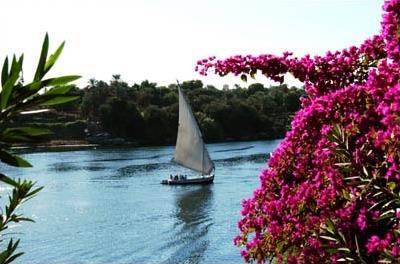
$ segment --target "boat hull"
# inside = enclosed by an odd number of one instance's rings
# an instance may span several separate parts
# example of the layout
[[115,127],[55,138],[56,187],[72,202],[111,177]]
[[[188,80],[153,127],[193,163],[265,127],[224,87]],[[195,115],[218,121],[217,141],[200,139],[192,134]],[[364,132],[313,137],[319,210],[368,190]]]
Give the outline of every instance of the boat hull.
[[162,180],[161,184],[170,185],[185,185],[204,184],[209,184],[213,183],[214,177],[214,175],[209,175],[205,176],[193,178],[183,179],[170,179]]

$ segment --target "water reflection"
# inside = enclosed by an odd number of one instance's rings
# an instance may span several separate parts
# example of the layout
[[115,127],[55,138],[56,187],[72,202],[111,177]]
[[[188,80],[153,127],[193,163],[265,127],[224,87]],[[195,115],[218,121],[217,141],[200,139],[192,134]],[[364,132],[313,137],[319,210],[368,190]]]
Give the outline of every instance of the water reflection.
[[200,262],[209,245],[209,240],[208,233],[209,229],[213,224],[212,212],[213,208],[213,193],[212,191],[213,185],[206,185],[202,186],[185,186],[177,189],[176,202],[176,210],[175,214],[176,220],[174,231],[174,235],[169,244],[174,250],[169,258],[165,263],[186,263],[195,264]]

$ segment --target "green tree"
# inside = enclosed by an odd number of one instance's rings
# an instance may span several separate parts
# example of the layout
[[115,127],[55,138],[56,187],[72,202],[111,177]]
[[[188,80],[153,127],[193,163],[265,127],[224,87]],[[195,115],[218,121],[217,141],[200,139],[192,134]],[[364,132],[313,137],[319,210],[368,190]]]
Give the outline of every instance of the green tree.
[[147,143],[152,144],[160,144],[165,143],[164,139],[168,137],[165,132],[171,124],[167,123],[169,118],[167,113],[161,109],[151,104],[144,112],[145,130],[145,135],[144,139]]
[[184,81],[181,85],[181,88],[184,90],[194,90],[203,88],[203,84],[202,81],[198,80],[192,80],[188,81]]
[[[0,161],[11,166],[20,167],[31,167],[30,163],[22,158],[11,153],[9,149],[13,143],[25,143],[34,141],[51,133],[48,129],[37,127],[13,127],[13,121],[21,114],[26,114],[28,110],[39,109],[63,103],[69,102],[78,98],[76,95],[70,95],[69,92],[74,86],[68,84],[80,77],[73,75],[44,79],[45,76],[54,65],[63,50],[64,44],[63,42],[52,55],[48,57],[48,52],[49,42],[47,33],[43,43],[39,62],[34,77],[31,83],[25,84],[22,78],[23,54],[17,59],[15,54],[10,62],[6,56],[1,73],[0,114]],[[14,236],[6,231],[12,222],[16,223],[24,221],[33,221],[17,212],[17,208],[23,203],[35,196],[43,187],[36,187],[34,182],[28,180],[14,179],[0,172],[0,181],[13,188],[8,197],[8,201],[2,211],[0,218],[0,245],[2,248],[0,252],[0,263],[3,264],[11,262],[24,253],[17,251],[18,246],[20,239],[15,240]],[[10,235],[13,237],[8,239]]]
[[141,137],[143,133],[142,129],[143,119],[135,104],[122,99],[115,97],[111,97],[107,103],[100,106],[100,120],[104,126],[105,130],[116,136],[132,139],[137,139]]
[[255,83],[250,85],[249,85],[248,89],[248,93],[251,94],[253,94],[259,92],[263,92],[265,88],[263,84],[259,83]]

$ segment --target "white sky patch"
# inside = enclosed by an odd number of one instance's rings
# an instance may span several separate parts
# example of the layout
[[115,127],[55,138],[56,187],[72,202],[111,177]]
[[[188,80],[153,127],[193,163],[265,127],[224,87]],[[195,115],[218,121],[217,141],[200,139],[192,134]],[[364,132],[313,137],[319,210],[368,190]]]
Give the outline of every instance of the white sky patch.
[[[201,1],[187,0],[51,0],[20,0],[6,1],[1,2],[0,31],[2,39],[0,43],[0,60],[7,55],[25,53],[24,67],[25,78],[28,82],[34,73],[45,31],[49,33],[51,52],[65,39],[66,45],[63,54],[50,74],[55,75],[78,74],[84,77],[76,83],[83,87],[91,77],[108,81],[113,74],[121,74],[122,79],[131,84],[140,82],[147,79],[160,85],[167,85],[177,80],[201,79],[206,84],[212,84],[220,88],[226,83],[231,86],[235,83],[246,86],[238,77],[227,76],[223,78],[210,74],[205,78],[194,71],[197,60],[214,55],[220,58],[238,54],[256,54],[269,53],[280,54],[288,49],[299,55],[308,53],[321,54],[328,50],[341,49],[353,44],[358,45],[367,37],[378,33],[382,1],[368,0],[295,0],[230,0],[205,0]],[[255,80],[268,84],[265,77]],[[289,85],[296,84],[289,79]]]

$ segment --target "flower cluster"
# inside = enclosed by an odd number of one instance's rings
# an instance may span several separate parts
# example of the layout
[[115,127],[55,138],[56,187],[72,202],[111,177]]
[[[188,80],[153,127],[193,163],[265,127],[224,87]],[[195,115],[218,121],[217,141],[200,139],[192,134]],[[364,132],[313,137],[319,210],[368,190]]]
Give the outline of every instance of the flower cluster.
[[212,69],[219,75],[232,74],[253,77],[258,71],[276,81],[283,81],[284,74],[289,73],[304,82],[308,98],[302,100],[302,108],[295,116],[290,130],[268,163],[269,167],[259,175],[261,183],[251,199],[243,201],[242,218],[239,223],[240,234],[235,239],[235,244],[245,246],[242,255],[246,261],[264,262],[275,257],[277,262],[296,263],[331,263],[341,262],[374,263],[379,261],[400,262],[400,40],[400,0],[388,0],[384,2],[381,34],[367,40],[359,47],[354,47],[336,52],[329,52],[324,56],[295,58],[289,51],[280,56],[269,55],[253,56],[234,56],[221,61],[213,57],[198,61],[197,70],[203,75]]

